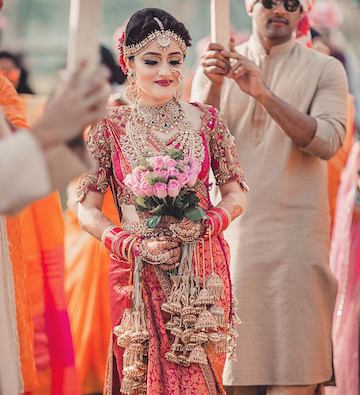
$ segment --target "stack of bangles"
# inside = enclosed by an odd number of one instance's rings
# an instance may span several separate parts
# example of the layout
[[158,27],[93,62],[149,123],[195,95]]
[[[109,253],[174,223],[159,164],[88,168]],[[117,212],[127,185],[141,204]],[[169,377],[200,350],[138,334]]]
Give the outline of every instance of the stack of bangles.
[[224,208],[216,207],[212,208],[206,212],[209,226],[208,227],[207,237],[212,237],[222,232],[226,229],[227,229],[231,222],[231,216],[228,210]]
[[356,186],[355,193],[354,210],[355,212],[360,213],[360,196],[359,185],[357,184]]
[[118,256],[130,261],[132,252],[137,256],[140,254],[139,247],[141,239],[139,236],[130,234],[126,232],[121,230],[121,228],[115,225],[111,225],[104,231],[102,235],[101,242],[113,253]]

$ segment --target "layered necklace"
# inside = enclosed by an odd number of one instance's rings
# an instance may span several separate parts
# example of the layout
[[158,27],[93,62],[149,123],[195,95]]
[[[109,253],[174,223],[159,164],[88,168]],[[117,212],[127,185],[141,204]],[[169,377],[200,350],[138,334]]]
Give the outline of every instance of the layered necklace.
[[133,117],[136,122],[142,124],[143,127],[153,129],[153,130],[168,134],[176,127],[180,128],[184,120],[186,120],[186,115],[184,110],[178,101],[175,98],[170,101],[166,103],[160,105],[152,106],[147,106],[142,104],[138,104],[134,109],[133,113]]
[[[130,116],[126,125],[126,135],[120,138],[124,153],[129,160],[132,166],[135,166],[140,156],[147,156],[162,155],[172,149],[182,149],[185,155],[192,157],[201,163],[204,161],[205,153],[202,139],[199,133],[196,132],[194,126],[187,118],[185,111],[179,102],[174,98],[168,102],[160,105],[150,106],[143,105],[139,103],[133,107]],[[175,128],[180,131],[165,142],[159,139],[152,131],[158,131],[167,134]],[[156,152],[151,145],[156,146]]]

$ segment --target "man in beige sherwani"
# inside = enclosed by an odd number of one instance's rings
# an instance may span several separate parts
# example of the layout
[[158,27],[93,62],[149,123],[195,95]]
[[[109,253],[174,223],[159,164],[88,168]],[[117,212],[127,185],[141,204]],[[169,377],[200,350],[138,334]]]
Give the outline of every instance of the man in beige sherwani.
[[210,43],[194,79],[192,99],[215,105],[223,113],[236,140],[240,160],[250,186],[247,209],[240,219],[232,224],[226,234],[231,250],[231,270],[234,292],[239,301],[239,313],[243,322],[239,329],[237,361],[228,363],[225,368],[224,381],[229,395],[254,395],[258,394],[305,395],[322,394],[324,385],[333,377],[332,360],[331,323],[337,288],[337,283],[328,266],[329,232],[330,219],[327,192],[326,160],[336,154],[344,139],[347,116],[347,81],[344,69],[338,61],[307,48],[294,39],[294,34],[299,24],[302,32],[307,33],[305,14],[311,6],[311,0],[289,0],[285,1],[249,0],[246,5],[253,22],[253,34],[249,41],[226,53],[219,44]]

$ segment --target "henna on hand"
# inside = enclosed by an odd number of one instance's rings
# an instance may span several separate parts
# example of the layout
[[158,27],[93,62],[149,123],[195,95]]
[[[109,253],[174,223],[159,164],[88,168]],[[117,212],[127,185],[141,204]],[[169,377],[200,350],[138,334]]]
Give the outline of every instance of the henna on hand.
[[227,194],[221,201],[218,205],[217,207],[226,209],[230,214],[231,216],[231,220],[233,220],[239,216],[243,213],[243,209],[240,205],[236,204],[236,199],[231,194]]
[[108,217],[106,217],[102,212],[98,212],[94,217],[92,224],[79,224],[82,226],[83,230],[90,234],[96,238],[100,241],[103,233],[105,229],[106,229],[113,224]]

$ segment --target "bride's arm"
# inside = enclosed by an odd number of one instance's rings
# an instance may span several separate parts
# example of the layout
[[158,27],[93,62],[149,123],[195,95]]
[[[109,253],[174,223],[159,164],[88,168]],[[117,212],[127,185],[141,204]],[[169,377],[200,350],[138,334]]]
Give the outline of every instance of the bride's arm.
[[79,224],[82,228],[84,230],[96,238],[100,241],[105,230],[110,226],[114,225],[106,215],[101,211],[103,203],[104,198],[103,194],[97,192],[89,191],[82,202],[78,203],[78,218]]
[[219,187],[222,198],[221,202],[215,207],[221,208],[226,210],[230,213],[231,217],[231,221],[238,217],[245,211],[246,207],[246,198],[245,193],[243,189],[237,181],[233,181],[225,184]]

